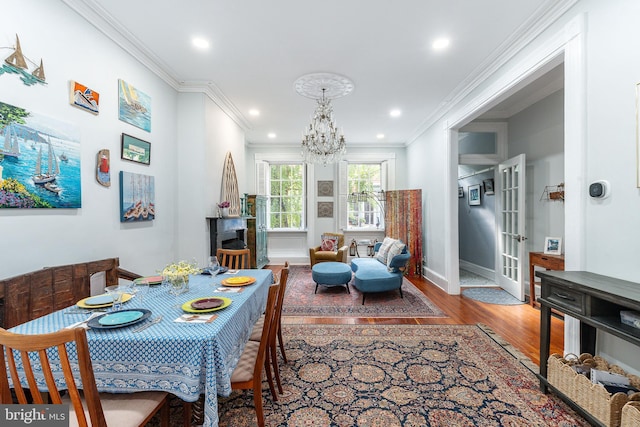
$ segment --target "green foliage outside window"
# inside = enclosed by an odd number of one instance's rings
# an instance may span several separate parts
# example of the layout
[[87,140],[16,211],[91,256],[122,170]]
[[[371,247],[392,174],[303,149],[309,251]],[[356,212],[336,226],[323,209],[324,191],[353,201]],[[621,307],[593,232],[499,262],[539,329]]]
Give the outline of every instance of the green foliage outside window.
[[[384,228],[384,215],[380,204],[372,198],[367,198],[356,200],[349,198],[347,211],[349,228]],[[348,194],[367,192],[369,194],[378,192],[382,189],[381,182],[381,166],[379,163],[371,164],[357,164],[353,163],[348,165]]]
[[302,229],[304,225],[304,164],[270,164],[269,187],[270,191],[269,220],[269,229]]

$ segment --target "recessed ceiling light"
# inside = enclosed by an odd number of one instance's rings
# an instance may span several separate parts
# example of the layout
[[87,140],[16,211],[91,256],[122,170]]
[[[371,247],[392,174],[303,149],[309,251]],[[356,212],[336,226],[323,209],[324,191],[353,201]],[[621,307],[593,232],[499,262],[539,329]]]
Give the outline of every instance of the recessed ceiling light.
[[432,44],[432,48],[436,50],[442,50],[448,47],[451,41],[447,38],[439,38],[435,40],[434,40]]
[[394,109],[390,111],[390,116],[393,117],[398,117],[402,114],[401,110],[397,109]]
[[249,114],[252,116],[260,116],[260,111],[256,109],[251,109],[250,111],[249,109]]
[[270,139],[272,139],[276,138],[276,134],[272,132],[273,133],[268,133],[267,137]]
[[192,40],[192,44],[196,47],[200,49],[208,49],[210,45],[209,41],[203,38],[198,37],[194,37]]
[[382,139],[386,136],[384,134],[380,133],[379,132],[376,136],[377,139]]

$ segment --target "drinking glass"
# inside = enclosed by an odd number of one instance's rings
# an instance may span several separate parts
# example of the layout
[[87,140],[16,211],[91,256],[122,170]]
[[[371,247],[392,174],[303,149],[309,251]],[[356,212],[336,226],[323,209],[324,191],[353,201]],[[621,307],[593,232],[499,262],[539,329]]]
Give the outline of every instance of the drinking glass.
[[132,289],[138,299],[138,300],[141,304],[144,300],[145,296],[148,292],[149,288],[149,282],[146,280],[139,280],[134,282],[134,285]]
[[212,276],[215,276],[219,270],[220,266],[218,260],[216,256],[211,256],[209,259],[209,270]]
[[112,311],[117,311],[121,309],[123,295],[129,290],[129,286],[117,285],[105,287],[105,291],[111,296],[113,300]]

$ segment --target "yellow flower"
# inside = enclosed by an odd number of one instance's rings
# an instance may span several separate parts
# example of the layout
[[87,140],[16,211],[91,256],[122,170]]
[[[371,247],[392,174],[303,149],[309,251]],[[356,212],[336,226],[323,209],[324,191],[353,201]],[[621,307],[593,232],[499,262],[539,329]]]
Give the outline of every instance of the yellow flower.
[[189,263],[185,261],[180,261],[176,263],[168,264],[162,271],[161,275],[171,278],[175,278],[181,276],[187,276],[193,274],[200,274],[202,269],[198,268],[196,261]]

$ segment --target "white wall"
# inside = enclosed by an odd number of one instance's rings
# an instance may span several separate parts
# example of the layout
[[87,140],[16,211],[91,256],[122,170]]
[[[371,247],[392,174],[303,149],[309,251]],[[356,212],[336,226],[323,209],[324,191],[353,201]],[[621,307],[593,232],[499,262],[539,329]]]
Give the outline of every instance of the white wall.
[[[307,176],[307,226],[306,230],[292,232],[286,231],[275,231],[269,232],[268,252],[271,263],[281,263],[286,260],[293,264],[309,262],[309,247],[319,245],[322,232],[335,232],[339,229],[338,212],[338,168],[336,164],[324,166],[320,164],[310,166]],[[290,144],[272,147],[248,147],[246,155],[246,167],[247,187],[250,193],[255,190],[255,158],[256,154],[265,159],[273,156],[272,160],[277,160],[284,157],[302,159],[299,146]],[[404,147],[390,146],[377,146],[363,146],[353,147],[347,146],[347,156],[363,154],[371,155],[392,153],[396,158],[395,189],[408,189],[405,172],[406,168],[406,155]],[[317,184],[318,180],[334,180],[334,218],[317,218],[316,196]],[[383,232],[363,232],[358,234],[350,233],[344,234],[347,245],[351,238],[383,238]],[[322,198],[322,201],[331,201],[331,198]]]
[[[0,15],[0,46],[14,46],[17,32],[25,55],[34,60],[44,59],[47,85],[24,86],[15,74],[0,74],[0,101],[27,109],[77,126],[80,134],[81,157],[82,209],[0,209],[2,244],[0,248],[0,279],[48,266],[66,264],[118,256],[123,267],[142,274],[154,274],[167,263],[181,259],[206,261],[209,249],[209,237],[206,216],[213,216],[215,203],[219,201],[224,155],[231,152],[235,162],[240,191],[245,189],[244,132],[207,95],[179,92],[151,71],[60,1],[6,0]],[[124,224],[119,221],[119,174],[121,170],[155,176],[156,220]],[[151,97],[151,133],[118,120],[118,79],[123,79]],[[151,142],[151,162],[148,166],[120,160],[120,137],[123,132]],[[100,93],[100,114],[96,116],[69,105],[69,80],[75,80]],[[95,180],[96,154],[103,147],[111,151],[111,188],[102,187]],[[0,53],[4,59],[11,51],[2,49]]]
[[[580,99],[564,112],[572,127],[565,130],[565,174],[569,184],[565,206],[565,232],[567,236],[568,270],[577,267],[593,272],[631,281],[640,281],[640,263],[636,262],[640,249],[640,228],[637,220],[640,207],[640,191],[636,186],[636,85],[640,80],[640,57],[634,54],[640,30],[635,21],[640,14],[640,3],[633,0],[616,0],[610,1],[582,0],[494,74],[452,107],[442,120],[435,123],[407,148],[409,186],[422,188],[425,201],[425,252],[427,256],[427,273],[437,278],[444,277],[442,285],[447,288],[449,255],[443,229],[446,218],[445,192],[451,191],[450,185],[443,185],[441,176],[449,163],[447,137],[443,130],[449,121],[455,122],[481,102],[483,97],[504,87],[517,84],[506,80],[525,65],[532,67],[539,66],[542,56],[563,43],[563,37],[578,33],[578,37],[565,41],[570,46],[567,76],[586,76],[584,90],[581,81],[565,80],[565,93],[572,99]],[[586,195],[588,183],[598,179],[610,180],[612,190],[610,198],[600,201],[590,200]],[[629,360],[638,349],[626,349],[624,344],[608,347],[620,360],[639,368],[637,360]],[[586,117],[583,129],[581,119],[583,106]]]

